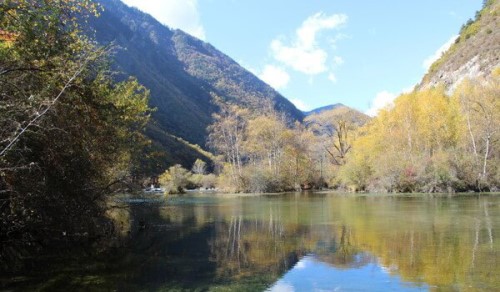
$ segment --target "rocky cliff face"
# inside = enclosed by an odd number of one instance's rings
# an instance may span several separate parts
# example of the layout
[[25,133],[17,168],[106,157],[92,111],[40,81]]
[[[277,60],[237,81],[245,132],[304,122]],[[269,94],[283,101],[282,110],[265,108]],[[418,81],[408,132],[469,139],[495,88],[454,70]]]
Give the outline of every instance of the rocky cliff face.
[[471,20],[462,27],[459,36],[455,42],[430,68],[417,88],[423,89],[435,86],[439,84],[444,84],[451,92],[464,78],[476,78],[482,76],[488,76],[495,68],[500,67],[500,4],[500,0],[491,0],[485,2],[483,9],[477,12],[475,20]]

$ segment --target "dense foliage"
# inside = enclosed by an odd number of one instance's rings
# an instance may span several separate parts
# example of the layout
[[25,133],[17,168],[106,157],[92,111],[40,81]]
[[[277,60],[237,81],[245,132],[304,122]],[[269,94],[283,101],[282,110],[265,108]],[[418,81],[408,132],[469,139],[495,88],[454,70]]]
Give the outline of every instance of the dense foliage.
[[500,83],[499,71],[495,70],[491,77],[464,81],[451,95],[447,95],[443,86],[404,94],[397,98],[393,106],[383,110],[371,122],[366,116],[346,107],[340,107],[310,116],[305,120],[305,125],[289,123],[285,117],[269,107],[263,114],[257,115],[232,104],[220,104],[221,112],[214,115],[214,123],[210,128],[209,142],[214,152],[220,155],[218,187],[223,190],[250,192],[270,192],[305,189],[313,187],[333,187],[347,190],[385,192],[441,192],[498,190],[500,157],[498,146],[500,139]]
[[[346,115],[336,115],[340,111],[335,109],[333,114],[322,124],[316,119],[309,119],[310,127],[289,121],[285,115],[274,110],[273,105],[268,105],[262,114],[254,114],[233,104],[219,104],[221,109],[219,113],[214,115],[214,122],[210,127],[209,144],[215,153],[219,154],[218,166],[219,174],[218,187],[223,190],[253,192],[273,192],[306,189],[316,186],[324,186],[334,165],[338,155],[345,155],[348,151],[345,147],[355,126]],[[332,131],[339,131],[342,135],[330,136],[319,132],[321,128],[328,128]]]
[[135,154],[146,142],[141,132],[148,120],[148,91],[132,79],[117,83],[113,83],[106,60],[110,48],[99,48],[80,34],[79,23],[84,22],[88,15],[98,13],[99,7],[89,1],[66,0],[60,1],[11,0],[0,3],[0,26],[7,37],[0,40],[0,263],[13,263],[26,248],[40,248],[47,244],[58,240],[83,242],[110,233],[112,226],[104,218],[104,194],[109,193],[116,184],[125,180],[131,175],[131,166],[137,158]]
[[451,96],[446,95],[442,87],[400,95],[396,100],[394,106],[384,110],[368,125],[360,130],[364,134],[354,142],[353,151],[346,165],[340,172],[345,183],[358,190],[412,192],[416,191],[429,192],[497,190],[500,182],[500,156],[498,145],[500,137],[500,77],[497,71],[489,79],[469,80],[464,81]]

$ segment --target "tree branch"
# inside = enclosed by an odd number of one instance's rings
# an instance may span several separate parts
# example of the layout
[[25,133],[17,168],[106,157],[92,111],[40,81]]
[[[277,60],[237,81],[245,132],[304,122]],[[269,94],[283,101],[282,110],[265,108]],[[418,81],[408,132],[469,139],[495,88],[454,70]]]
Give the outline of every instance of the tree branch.
[[91,60],[91,59],[95,59],[101,56],[106,51],[105,49],[100,51],[98,55],[94,58],[90,57],[86,58],[85,60],[78,69],[65,84],[59,93],[48,105],[45,109],[36,115],[33,119],[29,121],[27,125],[20,130],[19,132],[10,142],[4,149],[0,151],[0,157],[5,155],[11,148],[28,129],[32,126],[52,108],[62,96],[65,92],[72,84],[75,79],[81,74]]
[[39,68],[33,67],[28,67],[22,68],[22,67],[20,68],[15,68],[5,69],[1,71],[0,70],[0,75],[8,74],[9,73],[19,71],[23,72],[24,71],[46,71],[44,70]]

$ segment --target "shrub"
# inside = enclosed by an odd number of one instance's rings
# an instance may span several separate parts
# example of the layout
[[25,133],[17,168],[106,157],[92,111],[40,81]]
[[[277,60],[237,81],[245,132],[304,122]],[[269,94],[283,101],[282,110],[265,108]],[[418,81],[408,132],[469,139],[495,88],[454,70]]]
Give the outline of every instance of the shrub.
[[185,188],[188,186],[189,182],[190,175],[189,170],[184,169],[181,165],[177,164],[172,166],[159,177],[159,181],[161,185],[165,188],[165,193],[171,194],[184,193]]

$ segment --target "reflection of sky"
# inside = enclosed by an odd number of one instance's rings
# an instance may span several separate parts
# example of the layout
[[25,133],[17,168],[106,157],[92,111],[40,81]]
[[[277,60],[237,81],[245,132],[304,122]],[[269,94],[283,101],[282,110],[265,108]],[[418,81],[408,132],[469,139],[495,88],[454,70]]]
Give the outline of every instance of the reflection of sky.
[[319,261],[313,256],[306,256],[300,260],[297,264],[271,287],[268,291],[273,292],[314,291],[425,291],[429,290],[429,286],[416,286],[410,283],[403,282],[399,277],[388,274],[387,270],[375,263],[369,263],[359,268],[343,269],[339,269],[325,263]]

